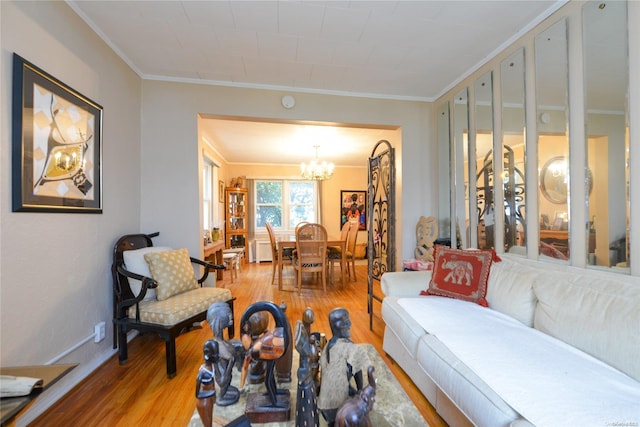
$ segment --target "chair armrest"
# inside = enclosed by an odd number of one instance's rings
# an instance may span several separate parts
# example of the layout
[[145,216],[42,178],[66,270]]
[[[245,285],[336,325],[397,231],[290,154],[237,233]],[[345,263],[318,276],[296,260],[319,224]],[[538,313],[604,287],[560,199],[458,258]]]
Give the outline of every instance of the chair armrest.
[[[128,278],[135,279],[141,281],[141,288],[138,295],[134,296],[127,279],[126,284],[128,292],[124,293],[133,295],[133,298],[123,299],[123,293],[121,289],[117,301],[115,301],[117,308],[117,314],[126,316],[126,309],[135,304],[136,306],[136,321],[140,321],[139,314],[138,303],[144,299],[146,295],[147,289],[157,288],[158,284],[155,280],[149,277],[128,271],[120,264],[117,268],[117,273]],[[119,286],[122,286],[122,280],[118,280]]]
[[198,279],[198,282],[201,286],[205,282],[208,277],[210,271],[215,270],[224,270],[225,266],[223,265],[215,264],[205,261],[192,257],[190,257],[191,262],[206,268],[203,269],[203,273],[200,279]]
[[381,279],[381,287],[382,291],[385,296],[390,296],[390,295],[402,297],[418,296],[421,290],[425,290],[428,288],[431,277],[431,271],[408,271],[404,272],[390,272],[384,273]]
[[140,280],[142,283],[142,289],[146,290],[147,289],[157,288],[157,282],[153,279],[149,277],[138,274],[127,270],[123,266],[118,266],[117,271],[121,274],[129,278]]

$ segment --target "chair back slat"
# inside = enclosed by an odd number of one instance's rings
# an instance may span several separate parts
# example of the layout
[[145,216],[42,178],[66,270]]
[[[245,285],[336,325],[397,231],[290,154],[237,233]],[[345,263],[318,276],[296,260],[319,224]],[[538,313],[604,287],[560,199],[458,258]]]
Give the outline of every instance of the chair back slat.
[[298,228],[296,235],[296,242],[297,256],[302,264],[306,265],[311,264],[316,264],[325,265],[327,254],[327,233],[325,228],[321,224],[309,223]]

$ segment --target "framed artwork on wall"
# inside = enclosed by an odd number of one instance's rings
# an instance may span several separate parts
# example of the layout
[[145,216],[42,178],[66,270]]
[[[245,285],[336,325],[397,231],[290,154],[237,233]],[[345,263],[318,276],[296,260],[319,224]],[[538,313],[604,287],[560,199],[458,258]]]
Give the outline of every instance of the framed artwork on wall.
[[367,191],[341,190],[340,195],[341,216],[340,225],[341,229],[345,222],[354,218],[358,220],[359,226],[359,230],[366,230],[366,212],[365,208],[367,203]]
[[102,137],[102,107],[15,53],[13,62],[12,137],[12,211],[41,212],[102,213],[102,170],[101,159]]
[[225,193],[225,184],[223,180],[219,180],[219,186],[218,190],[219,200],[220,203],[224,203]]

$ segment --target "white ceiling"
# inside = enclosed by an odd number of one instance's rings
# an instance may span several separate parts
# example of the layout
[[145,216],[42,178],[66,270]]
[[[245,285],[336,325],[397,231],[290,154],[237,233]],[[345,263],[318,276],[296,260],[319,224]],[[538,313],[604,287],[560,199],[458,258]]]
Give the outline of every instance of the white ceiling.
[[[433,101],[565,2],[538,0],[464,1],[134,1],[73,1],[67,3],[88,23],[141,78],[318,93],[324,93],[394,99]],[[307,143],[299,155],[289,136],[301,133],[301,125],[238,122],[231,120],[218,120],[207,124],[209,138],[227,161],[239,163],[297,163],[312,156]],[[340,128],[335,131],[343,138],[365,141],[357,148],[368,155],[376,142],[390,131]],[[328,158],[333,150],[320,147],[320,158]],[[354,157],[332,160],[338,164],[352,164]],[[276,160],[265,158],[264,147],[268,147]],[[256,152],[262,153],[258,158],[247,157]],[[340,138],[335,143],[345,146]]]

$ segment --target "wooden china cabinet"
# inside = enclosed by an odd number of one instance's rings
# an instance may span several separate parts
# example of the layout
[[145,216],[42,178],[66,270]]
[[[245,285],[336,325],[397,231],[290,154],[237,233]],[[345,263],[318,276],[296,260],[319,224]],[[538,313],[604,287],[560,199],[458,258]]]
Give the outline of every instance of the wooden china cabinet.
[[225,203],[226,215],[225,228],[226,248],[244,248],[245,256],[248,255],[248,200],[246,188],[232,187],[225,188]]

